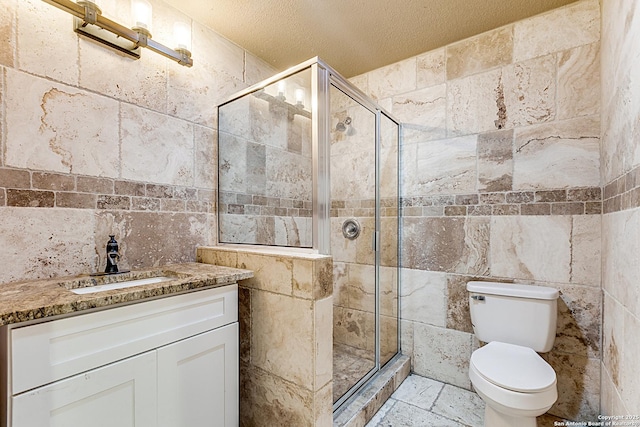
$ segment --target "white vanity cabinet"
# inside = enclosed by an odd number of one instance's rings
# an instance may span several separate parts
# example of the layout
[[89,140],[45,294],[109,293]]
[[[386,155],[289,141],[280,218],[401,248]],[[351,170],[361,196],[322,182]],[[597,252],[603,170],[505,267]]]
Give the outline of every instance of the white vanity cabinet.
[[6,407],[8,427],[134,427],[213,427],[238,425],[239,380],[237,302],[237,285],[229,285],[110,309],[22,327],[11,327],[6,334],[8,389]]

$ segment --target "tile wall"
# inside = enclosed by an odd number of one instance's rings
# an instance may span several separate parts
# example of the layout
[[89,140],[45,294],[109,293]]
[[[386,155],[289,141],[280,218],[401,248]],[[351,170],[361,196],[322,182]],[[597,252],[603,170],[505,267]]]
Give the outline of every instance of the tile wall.
[[473,336],[468,311],[466,282],[474,278],[552,286],[561,291],[557,337],[553,350],[544,356],[558,373],[559,400],[549,412],[563,418],[580,420],[595,417],[600,411],[601,305],[600,257],[602,197],[600,169],[600,7],[597,0],[583,0],[559,9],[485,33],[356,77],[351,80],[403,122],[402,187],[403,202],[401,295],[402,351],[412,355],[415,373],[469,389],[468,364],[471,353],[479,344]]
[[[194,246],[216,243],[215,194],[217,183],[215,164],[216,105],[228,95],[275,73],[271,67],[202,25],[159,1],[154,1],[154,39],[170,45],[173,22],[177,17],[192,23],[194,67],[188,69],[147,50],[137,62],[74,34],[71,16],[40,0],[2,0],[0,10],[0,218],[0,256],[3,260],[0,282],[93,272],[105,268],[104,250],[109,234],[115,234],[120,243],[122,268],[136,268],[195,259]],[[128,0],[104,0],[101,5],[106,15],[124,24],[130,21]]]
[[638,262],[640,235],[640,201],[638,197],[640,182],[639,170],[640,162],[640,87],[637,82],[640,71],[640,5],[634,0],[602,0],[602,149],[602,173],[604,190],[603,240],[602,244],[604,301],[602,359],[602,413],[609,415],[637,415],[640,411],[640,370],[637,360],[640,349],[640,269]]

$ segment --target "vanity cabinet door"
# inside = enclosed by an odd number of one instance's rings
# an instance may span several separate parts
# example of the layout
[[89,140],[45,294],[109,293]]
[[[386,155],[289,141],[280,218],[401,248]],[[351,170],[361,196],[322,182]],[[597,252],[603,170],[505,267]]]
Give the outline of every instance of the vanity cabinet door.
[[235,427],[239,425],[239,353],[238,322],[195,336],[158,349],[158,427],[175,427],[179,426],[198,427]]
[[133,357],[26,392],[11,398],[12,410],[12,427],[150,427],[157,426],[157,414],[156,351],[149,352]]

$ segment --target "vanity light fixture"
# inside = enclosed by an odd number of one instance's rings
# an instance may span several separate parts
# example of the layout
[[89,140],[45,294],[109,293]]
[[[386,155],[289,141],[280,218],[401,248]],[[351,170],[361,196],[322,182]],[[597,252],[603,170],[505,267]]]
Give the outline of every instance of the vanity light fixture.
[[152,13],[151,4],[146,0],[132,0],[132,14],[134,23],[131,29],[103,16],[101,10],[95,0],[42,0],[74,16],[74,31],[79,34],[98,42],[102,43],[118,51],[126,54],[136,59],[140,59],[140,49],[145,47],[190,68],[193,64],[191,57],[191,29],[189,24],[178,22],[174,27],[174,35],[176,48],[172,49],[152,39],[151,28],[151,21]]

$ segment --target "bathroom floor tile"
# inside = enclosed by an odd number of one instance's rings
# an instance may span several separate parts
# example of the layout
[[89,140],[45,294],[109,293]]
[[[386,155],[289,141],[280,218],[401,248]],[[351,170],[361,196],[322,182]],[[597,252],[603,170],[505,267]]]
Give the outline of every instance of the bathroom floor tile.
[[445,385],[431,410],[435,413],[457,421],[466,425],[473,427],[483,427],[484,423],[484,413],[485,405],[481,398],[474,392],[449,385]]
[[[436,414],[392,398],[387,401],[387,402],[374,418],[367,424],[367,427],[424,427],[428,426],[449,427],[464,427],[464,425]],[[385,408],[389,404],[389,406]]]
[[416,375],[409,375],[395,393],[393,394],[393,398],[404,402],[425,410],[431,410],[431,409],[442,390],[444,385],[443,383],[430,379]]

